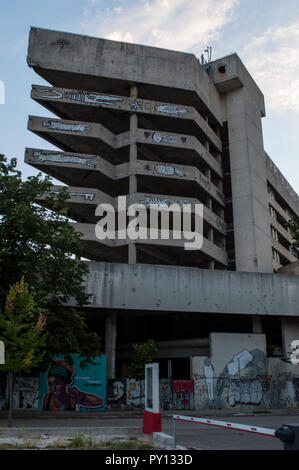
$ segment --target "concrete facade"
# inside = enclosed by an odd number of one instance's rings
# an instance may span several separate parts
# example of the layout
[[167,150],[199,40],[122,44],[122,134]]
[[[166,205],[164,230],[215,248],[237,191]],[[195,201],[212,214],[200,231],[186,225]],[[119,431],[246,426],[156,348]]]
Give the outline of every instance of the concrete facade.
[[[298,336],[298,277],[280,271],[298,257],[287,222],[299,214],[299,198],[264,150],[261,120],[265,115],[264,96],[236,53],[203,65],[191,54],[47,30],[31,28],[27,62],[50,86],[32,85],[31,98],[53,113],[54,117],[29,116],[28,129],[57,147],[55,151],[27,148],[25,154],[25,162],[65,183],[70,196],[66,203],[75,229],[82,233],[82,255],[90,266],[85,286],[92,297],[86,313],[91,325],[105,338],[105,350],[108,360],[108,378],[126,376],[132,353],[132,343],[153,338],[159,346],[156,358],[160,363],[160,375],[165,378],[167,361],[172,361],[174,379],[194,379],[196,393],[195,406],[233,406],[237,403],[268,406],[274,403],[273,394],[261,400],[261,383],[256,381],[256,375],[267,375],[268,367],[284,368],[283,374],[296,375],[296,367],[282,361],[287,355],[288,343]],[[118,196],[125,196],[127,204],[138,203],[160,209],[171,204],[203,204],[203,244],[200,250],[185,251],[183,240],[168,239],[98,240],[95,230],[99,217],[95,210],[100,203],[110,204],[119,215]],[[233,360],[246,362],[242,374],[251,378],[253,384],[239,385],[225,367],[234,370]],[[286,404],[294,403],[297,391],[288,379],[285,383],[290,392]],[[246,387],[250,389],[250,399],[240,398]],[[211,373],[221,381],[211,388]],[[45,197],[41,195],[38,202],[44,204]],[[199,394],[209,398],[200,401]],[[60,186],[53,186],[52,191],[58,191]]]

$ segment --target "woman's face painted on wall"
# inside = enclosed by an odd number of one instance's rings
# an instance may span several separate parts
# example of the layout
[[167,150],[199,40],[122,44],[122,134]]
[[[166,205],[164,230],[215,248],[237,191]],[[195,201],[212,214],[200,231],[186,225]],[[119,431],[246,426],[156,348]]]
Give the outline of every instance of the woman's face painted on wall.
[[65,391],[66,385],[59,377],[51,376],[49,376],[48,379],[48,383],[49,391],[55,395],[59,395]]

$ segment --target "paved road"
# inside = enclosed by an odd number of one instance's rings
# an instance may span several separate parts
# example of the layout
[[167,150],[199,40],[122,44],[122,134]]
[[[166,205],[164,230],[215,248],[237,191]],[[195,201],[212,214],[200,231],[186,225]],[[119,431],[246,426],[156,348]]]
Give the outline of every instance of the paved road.
[[[186,447],[191,448],[207,450],[283,450],[283,445],[279,439],[270,437],[257,435],[240,431],[218,428],[211,426],[177,421],[176,425],[177,443]],[[299,415],[289,416],[266,416],[238,416],[223,418],[225,417],[213,418],[222,421],[230,422],[264,427],[276,430],[284,424],[290,424],[299,423]],[[173,425],[171,419],[164,419],[163,426],[163,431],[169,434],[173,434]]]
[[[188,448],[208,450],[279,450],[283,449],[283,444],[276,438],[267,437],[252,434],[240,431],[218,428],[200,424],[181,422],[176,422],[177,443]],[[36,428],[54,427],[65,428],[75,427],[79,428],[108,427],[119,428],[138,427],[142,428],[142,418],[135,413],[121,413],[104,412],[99,415],[93,414],[88,416],[84,416],[80,413],[81,417],[76,419],[76,413],[71,417],[57,416],[52,418],[51,415],[32,418],[21,415],[15,418],[12,425],[19,428],[31,427]],[[292,424],[299,423],[299,415],[296,411],[292,414],[288,414],[276,412],[269,414],[262,415],[240,416],[236,414],[232,416],[219,414],[215,416],[210,414],[209,418],[223,421],[264,427],[276,430],[284,424]],[[173,433],[173,422],[171,418],[171,412],[163,413],[162,424],[162,431],[172,435]],[[2,412],[0,415],[0,429],[7,426],[7,420]],[[187,415],[200,416],[200,413],[194,412]]]

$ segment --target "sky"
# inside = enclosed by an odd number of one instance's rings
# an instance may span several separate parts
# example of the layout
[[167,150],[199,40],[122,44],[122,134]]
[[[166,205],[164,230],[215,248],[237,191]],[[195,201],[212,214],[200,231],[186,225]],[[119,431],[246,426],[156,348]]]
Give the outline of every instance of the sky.
[[212,60],[236,52],[264,94],[266,106],[266,116],[263,120],[264,148],[295,190],[299,192],[299,0],[109,0],[0,0],[0,152],[10,158],[15,157],[18,161],[18,168],[22,171],[24,178],[38,172],[24,162],[24,148],[29,147],[55,149],[50,144],[26,130],[28,115],[51,117],[51,113],[30,99],[31,84],[48,84],[28,67],[26,61],[29,31],[32,26],[99,37],[194,53],[199,59],[209,45],[212,49]]

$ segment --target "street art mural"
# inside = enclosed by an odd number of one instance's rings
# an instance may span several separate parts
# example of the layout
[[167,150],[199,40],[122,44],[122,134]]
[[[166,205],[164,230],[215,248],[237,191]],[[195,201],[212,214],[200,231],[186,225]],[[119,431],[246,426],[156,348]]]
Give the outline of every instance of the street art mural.
[[258,349],[250,350],[245,349],[236,354],[226,365],[217,377],[215,373],[215,368],[210,358],[203,358],[202,367],[202,374],[194,374],[194,391],[195,409],[212,409],[233,408],[237,406],[259,408],[281,408],[299,406],[299,379],[286,370],[286,365],[278,358],[267,358],[263,351]]
[[175,380],[172,382],[173,402],[173,409],[194,409],[194,386],[193,381],[183,380]]
[[126,386],[127,394],[127,405],[133,407],[133,406],[138,407],[140,407],[141,403],[143,406],[145,401],[144,384],[144,380],[140,381],[135,379],[127,379],[127,388]]
[[125,406],[126,404],[126,380],[124,379],[108,379],[107,384],[107,407],[110,408],[120,408]]
[[39,385],[39,381],[38,377],[16,377],[14,386],[13,401],[13,409],[38,409]]
[[89,364],[87,368],[81,368],[80,363],[81,357],[77,354],[71,354],[72,361],[67,360],[61,355],[55,356],[47,371],[40,375],[40,379],[39,388],[40,392],[39,397],[39,409],[50,411],[68,410],[72,411],[103,410],[106,408],[106,355],[95,358],[95,364]]
[[159,388],[160,408],[163,409],[169,409],[170,405],[171,403],[172,405],[171,383],[168,379],[160,379],[159,382]]

